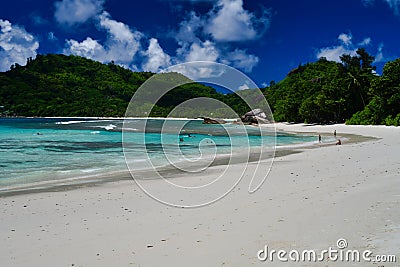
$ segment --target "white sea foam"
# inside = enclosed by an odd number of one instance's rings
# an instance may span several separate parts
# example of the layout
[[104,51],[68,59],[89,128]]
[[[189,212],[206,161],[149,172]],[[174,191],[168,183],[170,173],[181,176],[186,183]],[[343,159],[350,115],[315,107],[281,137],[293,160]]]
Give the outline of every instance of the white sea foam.
[[112,130],[116,128],[117,126],[113,124],[108,124],[110,125],[104,125],[96,126],[92,126],[95,128],[99,128],[107,130]]
[[68,125],[73,124],[84,123],[88,121],[67,121],[65,122],[56,122],[56,124],[61,125]]
[[87,169],[81,169],[80,171],[84,173],[90,173],[98,171],[103,171],[103,169],[99,168],[89,168]]
[[105,120],[83,120],[85,121],[79,120],[63,121],[57,122],[54,124],[65,125],[75,124],[84,123],[91,123],[106,122],[110,122],[115,120],[107,119]]
[[111,124],[109,124],[109,125],[104,127],[104,129],[108,130],[112,130],[118,126]]

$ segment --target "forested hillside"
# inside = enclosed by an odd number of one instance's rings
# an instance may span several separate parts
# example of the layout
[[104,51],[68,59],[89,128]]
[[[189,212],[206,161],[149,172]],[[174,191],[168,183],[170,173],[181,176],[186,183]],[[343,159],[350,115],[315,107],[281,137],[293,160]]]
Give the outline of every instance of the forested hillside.
[[356,56],[344,55],[340,56],[342,63],[332,62],[322,58],[318,62],[302,65],[290,72],[284,80],[265,88],[266,97],[272,109],[276,121],[304,122],[313,123],[345,122],[349,124],[377,124],[400,125],[400,59],[387,63],[384,68],[382,77],[377,75],[373,66],[374,57],[370,56],[364,49],[358,49]]
[[135,73],[110,63],[106,65],[81,57],[58,55],[38,55],[35,60],[29,59],[26,66],[12,66],[10,71],[0,74],[0,102],[11,115],[26,116],[122,116],[129,101],[136,89],[153,74],[149,73]]
[[[286,78],[279,82],[262,89],[277,121],[320,123],[345,122],[349,124],[377,124],[400,125],[400,59],[389,62],[385,65],[382,76],[378,76],[373,65],[374,58],[363,49],[359,49],[356,56],[345,55],[341,56],[342,63],[332,62],[322,58],[316,62],[303,65],[289,72]],[[105,64],[81,57],[49,54],[51,55],[39,55],[34,59],[29,59],[26,66],[13,65],[9,71],[0,74],[0,114],[10,116],[124,116],[126,108],[132,96],[142,83],[154,74],[146,72],[133,72],[111,63]],[[151,116],[167,116],[175,106],[189,99],[203,97],[218,99],[233,108],[241,116],[250,109],[236,94],[220,94],[214,88],[197,83],[191,83],[176,88],[161,98],[152,111]],[[239,91],[243,94],[252,94],[252,89]]]
[[[133,72],[111,63],[105,64],[77,56],[51,55],[38,55],[36,59],[29,59],[26,66],[12,65],[11,70],[0,74],[0,104],[3,108],[2,113],[11,116],[123,116],[130,100],[140,85],[154,74],[147,72]],[[196,83],[191,83],[175,88],[160,99],[150,115],[155,116],[166,116],[177,105],[189,99],[197,97],[207,97],[225,100],[224,96],[211,87]],[[225,97],[228,104],[232,98],[237,104],[243,103],[237,96]],[[177,78],[182,74],[176,74]]]

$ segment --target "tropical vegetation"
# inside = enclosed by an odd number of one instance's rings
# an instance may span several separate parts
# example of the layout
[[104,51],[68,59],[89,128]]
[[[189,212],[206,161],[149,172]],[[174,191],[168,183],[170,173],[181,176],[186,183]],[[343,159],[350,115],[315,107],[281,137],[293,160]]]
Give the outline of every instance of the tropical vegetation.
[[[289,72],[283,80],[277,83],[271,81],[270,86],[261,89],[273,112],[275,121],[318,123],[346,122],[348,124],[375,124],[400,125],[400,59],[389,62],[384,66],[382,76],[377,75],[373,66],[374,58],[362,48],[354,55],[342,55],[340,63],[321,58],[316,62],[301,65]],[[34,59],[29,58],[26,66],[14,65],[6,72],[0,73],[0,114],[8,116],[124,116],[129,102],[139,87],[154,74],[147,72],[133,72],[111,62],[106,65],[83,57],[48,54],[50,55],[39,55]],[[221,94],[212,87],[198,83],[192,82],[173,89],[162,97],[151,111],[151,116],[167,116],[178,105],[190,99],[202,97],[220,100],[242,116],[249,108],[239,95],[252,96],[254,89],[242,90],[239,94]],[[213,116],[227,116],[226,110],[222,108],[215,111]],[[171,79],[188,79],[177,72]],[[196,115],[188,109],[184,115]],[[205,115],[209,112],[204,110]]]
[[346,122],[348,124],[375,124],[400,125],[400,59],[386,63],[384,67],[382,76],[377,75],[373,65],[374,57],[368,54],[364,48],[357,49],[357,55],[344,55],[340,57],[341,63],[334,62],[321,58],[316,62],[303,65],[289,72],[285,79],[276,84],[272,82],[270,86],[264,89],[266,97],[271,107],[276,121],[319,123]]

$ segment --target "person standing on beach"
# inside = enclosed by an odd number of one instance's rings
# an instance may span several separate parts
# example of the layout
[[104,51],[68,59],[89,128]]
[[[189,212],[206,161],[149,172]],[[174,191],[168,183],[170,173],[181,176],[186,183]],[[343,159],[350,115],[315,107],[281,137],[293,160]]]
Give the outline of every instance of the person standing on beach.
[[335,129],[333,134],[336,139],[336,131]]
[[323,142],[322,141],[322,139],[320,133],[318,137],[319,143]]

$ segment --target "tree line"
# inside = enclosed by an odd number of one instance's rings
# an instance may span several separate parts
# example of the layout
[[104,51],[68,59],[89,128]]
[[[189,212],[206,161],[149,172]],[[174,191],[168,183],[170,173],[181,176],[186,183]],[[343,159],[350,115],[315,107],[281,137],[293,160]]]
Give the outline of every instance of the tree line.
[[315,123],[331,123],[336,122],[350,124],[373,124],[400,125],[400,59],[389,62],[384,66],[382,76],[377,75],[373,65],[374,57],[368,54],[365,49],[359,48],[354,56],[345,54],[340,57],[341,63],[333,62],[321,57],[317,62],[301,65],[288,73],[287,77],[278,83],[273,83],[268,87],[264,88],[266,98],[271,107],[276,121],[281,121]]
[[[319,123],[345,122],[349,124],[377,124],[400,125],[400,59],[389,62],[385,65],[381,76],[377,75],[373,65],[374,58],[361,48],[356,55],[341,55],[341,63],[329,61],[321,57],[317,62],[301,65],[289,72],[283,80],[261,89],[273,112],[275,121]],[[14,65],[6,72],[0,73],[0,114],[5,116],[124,116],[129,101],[139,87],[154,74],[149,72],[133,72],[112,63],[104,64],[82,57],[50,54],[48,55],[39,55],[34,59],[29,59],[26,66]],[[175,88],[160,99],[152,110],[150,116],[166,116],[179,104],[193,98],[200,97],[213,98],[223,102],[233,109],[237,114],[242,115],[250,109],[237,94],[221,94],[212,87],[193,82]],[[227,115],[226,111],[222,109],[212,113],[215,117]],[[240,94],[252,94],[252,89],[240,91]],[[189,118],[192,113],[189,109],[186,114]],[[180,74],[176,74],[178,79]]]

